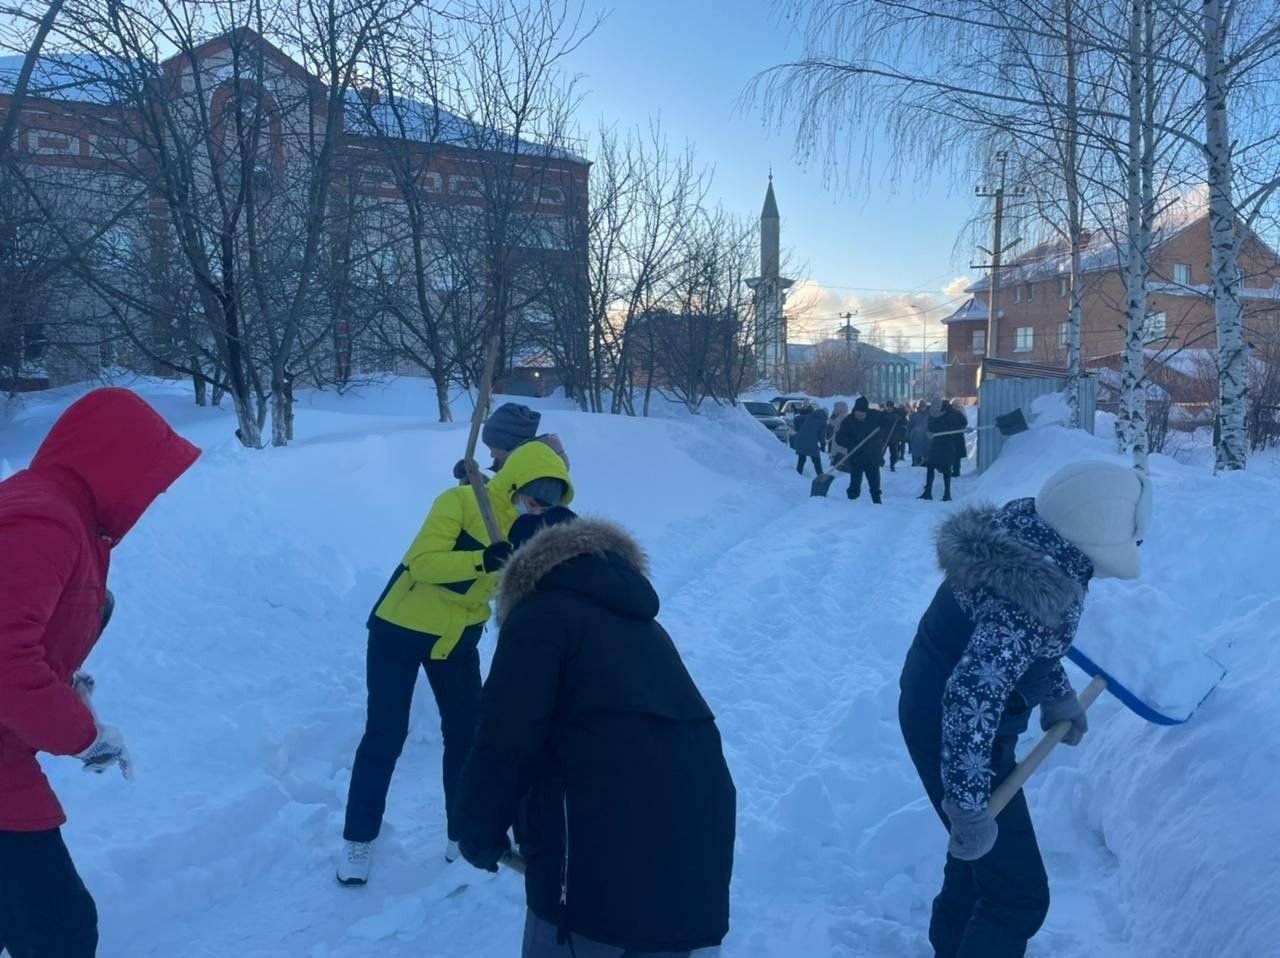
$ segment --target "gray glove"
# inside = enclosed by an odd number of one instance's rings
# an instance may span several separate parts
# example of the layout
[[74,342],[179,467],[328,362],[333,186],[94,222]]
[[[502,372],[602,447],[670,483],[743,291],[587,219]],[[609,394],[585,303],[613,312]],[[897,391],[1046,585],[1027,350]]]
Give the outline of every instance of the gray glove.
[[986,808],[974,811],[962,810],[945,799],[942,803],[943,811],[951,822],[949,854],[955,858],[965,861],[975,861],[986,855],[995,844],[998,833],[998,826],[994,818]]
[[1073,746],[1079,745],[1088,729],[1087,715],[1074,692],[1068,696],[1055,701],[1042,704],[1040,708],[1040,722],[1043,730],[1047,731],[1060,721],[1070,721],[1071,727],[1062,740],[1066,745]]

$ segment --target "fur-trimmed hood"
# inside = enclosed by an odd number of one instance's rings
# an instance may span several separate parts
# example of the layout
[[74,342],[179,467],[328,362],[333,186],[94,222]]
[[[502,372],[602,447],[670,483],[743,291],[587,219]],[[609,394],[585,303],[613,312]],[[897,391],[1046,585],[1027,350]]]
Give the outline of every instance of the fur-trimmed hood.
[[566,578],[564,585],[635,617],[654,617],[657,611],[657,597],[647,580],[649,567],[646,555],[632,536],[620,526],[607,520],[592,518],[577,518],[542,528],[516,551],[503,569],[497,591],[497,618],[501,626],[516,605],[535,592],[548,576],[570,561],[583,556],[596,556],[607,561],[595,575],[576,575]]
[[1070,606],[1082,601],[1093,571],[1089,559],[1037,515],[1033,499],[1022,499],[998,508],[990,505],[970,507],[949,518],[936,531],[936,545],[939,564],[953,588],[962,591],[984,589],[999,598],[1010,602],[1050,628],[1060,624]]

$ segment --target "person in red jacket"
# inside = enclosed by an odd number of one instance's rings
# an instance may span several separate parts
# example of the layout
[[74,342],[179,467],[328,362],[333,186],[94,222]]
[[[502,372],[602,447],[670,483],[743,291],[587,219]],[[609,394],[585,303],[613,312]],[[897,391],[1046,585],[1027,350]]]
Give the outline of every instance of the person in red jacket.
[[100,635],[111,600],[106,585],[110,552],[160,494],[195,462],[201,451],[177,435],[145,401],[126,389],[96,389],[70,407],[53,426],[28,468],[0,483],[0,950],[16,958],[80,958],[94,955],[98,938],[96,906],[77,872],[59,831],[66,818],[37,761],[37,752],[77,757],[87,770],[101,772],[116,765],[129,778],[129,757],[118,729],[99,723],[88,702],[93,680],[78,671]]

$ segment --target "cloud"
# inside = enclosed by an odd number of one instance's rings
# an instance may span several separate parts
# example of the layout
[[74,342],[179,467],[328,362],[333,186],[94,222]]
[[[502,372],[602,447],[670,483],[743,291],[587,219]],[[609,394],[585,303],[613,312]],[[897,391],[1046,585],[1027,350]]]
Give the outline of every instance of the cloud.
[[972,281],[958,277],[936,294],[922,293],[844,291],[826,287],[814,281],[799,281],[789,292],[786,308],[789,324],[789,339],[794,342],[819,342],[829,338],[838,338],[846,320],[842,314],[854,313],[851,321],[863,339],[894,351],[916,352],[924,347],[937,351],[945,349],[946,330],[940,322],[964,301],[963,287]]

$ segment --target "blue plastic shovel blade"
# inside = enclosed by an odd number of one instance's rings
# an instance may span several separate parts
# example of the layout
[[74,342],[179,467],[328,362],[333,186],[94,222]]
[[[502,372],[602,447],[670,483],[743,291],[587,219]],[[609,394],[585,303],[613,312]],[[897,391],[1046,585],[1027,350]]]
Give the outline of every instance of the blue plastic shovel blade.
[[1208,689],[1197,704],[1181,717],[1175,717],[1159,710],[1145,702],[1088,657],[1084,652],[1073,646],[1067,653],[1067,658],[1091,677],[1102,676],[1107,682],[1107,690],[1129,709],[1145,720],[1154,724],[1164,726],[1174,726],[1186,723],[1225,674],[1225,670],[1221,671],[1217,679]]

